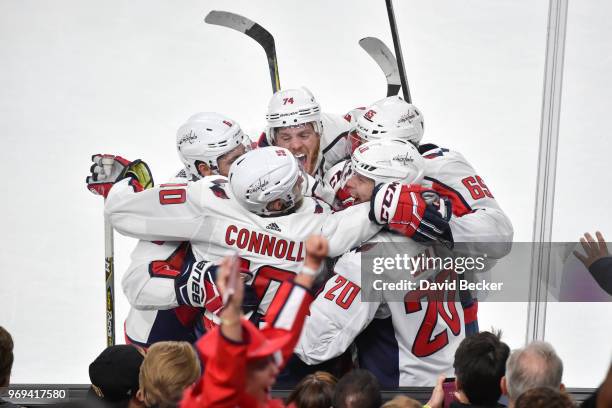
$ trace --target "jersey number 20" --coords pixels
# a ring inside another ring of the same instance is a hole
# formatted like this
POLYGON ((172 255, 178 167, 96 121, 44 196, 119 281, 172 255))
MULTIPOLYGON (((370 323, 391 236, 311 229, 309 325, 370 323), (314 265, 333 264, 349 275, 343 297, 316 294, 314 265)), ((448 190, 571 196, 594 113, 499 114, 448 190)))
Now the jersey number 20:
MULTIPOLYGON (((461 329, 461 320, 456 308, 455 298, 456 296, 456 291, 448 291, 445 296, 440 291, 424 290, 413 290, 408 293, 405 298, 405 310, 407 314, 414 313, 421 311, 423 306, 421 301, 426 301, 426 309, 425 314, 415 338, 412 349, 413 354, 418 357, 425 357, 433 354, 443 348, 449 343, 448 336, 448 330, 444 329, 434 336, 433 332, 437 325, 438 318, 442 318, 454 336, 460 335, 461 329), (441 299, 442 295, 446 298, 441 299)), ((443 270, 436 277, 435 282, 440 283, 446 281, 450 277, 456 275, 451 271, 443 270)))

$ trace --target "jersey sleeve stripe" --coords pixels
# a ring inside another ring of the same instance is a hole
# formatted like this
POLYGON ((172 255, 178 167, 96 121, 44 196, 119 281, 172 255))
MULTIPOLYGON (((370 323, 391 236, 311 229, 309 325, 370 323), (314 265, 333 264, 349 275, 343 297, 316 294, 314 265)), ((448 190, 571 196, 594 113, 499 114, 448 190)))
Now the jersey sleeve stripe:
POLYGON ((454 215, 458 217, 474 212, 474 211, 463 197, 458 191, 434 178, 425 176, 424 179, 431 181, 433 190, 450 199, 452 203, 452 210, 454 215))

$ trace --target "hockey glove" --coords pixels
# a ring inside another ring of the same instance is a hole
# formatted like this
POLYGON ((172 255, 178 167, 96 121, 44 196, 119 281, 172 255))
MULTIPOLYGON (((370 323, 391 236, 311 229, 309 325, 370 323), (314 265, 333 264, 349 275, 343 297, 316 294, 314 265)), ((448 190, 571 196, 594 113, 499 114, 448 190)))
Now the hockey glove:
POLYGON ((349 207, 355 204, 355 200, 353 196, 352 196, 350 192, 346 187, 341 187, 336 193, 334 207, 337 210, 341 210, 349 207))
POLYGON ((355 204, 355 200, 350 191, 346 186, 347 181, 353 176, 353 172, 350 160, 347 161, 338 178, 333 185, 335 191, 335 195, 334 208, 337 210, 342 210, 355 204))
POLYGON ((453 248, 453 239, 449 221, 452 211, 449 201, 440 197, 437 193, 432 190, 426 189, 418 185, 403 185, 399 183, 387 183, 376 186, 371 200, 370 219, 380 225, 384 225, 390 230, 420 242, 439 242, 450 248, 453 248))
POLYGON ((93 164, 90 169, 91 175, 86 178, 87 187, 92 193, 100 195, 106 198, 114 183, 128 177, 132 178, 130 183, 136 191, 141 191, 148 188, 153 187, 153 177, 147 164, 141 160, 129 161, 120 156, 105 154, 97 154, 92 156, 93 164))
MULTIPOLYGON (((214 315, 218 315, 223 307, 222 297, 216 285, 217 273, 219 266, 212 262, 204 261, 200 261, 185 270, 181 274, 175 281, 175 289, 177 300, 179 305, 186 305, 198 308, 203 308, 214 315)), ((256 312, 259 302, 253 285, 245 285, 245 290, 242 307, 243 313, 256 312)), ((245 282, 250 282, 253 275, 247 270, 241 268, 241 279, 245 282)))

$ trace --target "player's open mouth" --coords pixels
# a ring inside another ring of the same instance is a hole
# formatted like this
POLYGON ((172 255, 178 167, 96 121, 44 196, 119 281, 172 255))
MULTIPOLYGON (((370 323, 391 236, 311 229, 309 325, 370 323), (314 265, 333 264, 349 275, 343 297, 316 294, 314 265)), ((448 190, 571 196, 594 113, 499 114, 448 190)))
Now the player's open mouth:
POLYGON ((308 155, 301 153, 293 155, 298 159, 298 160, 304 169, 307 161, 307 156, 308 155))

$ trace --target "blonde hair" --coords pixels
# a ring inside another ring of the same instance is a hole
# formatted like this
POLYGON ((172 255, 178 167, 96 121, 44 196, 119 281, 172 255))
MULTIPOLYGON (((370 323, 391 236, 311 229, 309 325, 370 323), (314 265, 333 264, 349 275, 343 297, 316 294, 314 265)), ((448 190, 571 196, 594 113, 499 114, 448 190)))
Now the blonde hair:
POLYGON ((296 408, 329 408, 332 404, 334 390, 337 380, 332 374, 322 371, 318 371, 303 378, 295 387, 287 399, 287 404, 293 403, 296 408))
POLYGON ((400 395, 387 402, 380 407, 383 408, 421 408, 422 404, 416 400, 413 399, 406 396, 402 396, 400 395))
POLYGON ((176 407, 180 401, 184 390, 198 379, 200 375, 200 364, 194 349, 188 342, 165 341, 153 344, 149 349, 140 368, 139 379, 139 387, 146 406, 156 406, 160 408, 176 407))

